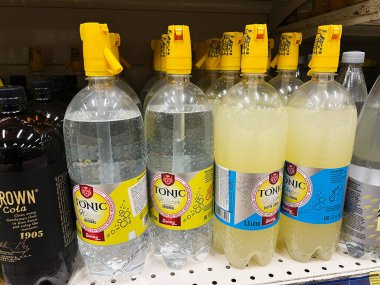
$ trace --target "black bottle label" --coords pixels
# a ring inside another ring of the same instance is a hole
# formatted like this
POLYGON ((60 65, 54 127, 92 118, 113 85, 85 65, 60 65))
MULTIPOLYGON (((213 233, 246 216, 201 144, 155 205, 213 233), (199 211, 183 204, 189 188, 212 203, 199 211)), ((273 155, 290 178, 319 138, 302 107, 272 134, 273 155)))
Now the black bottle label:
POLYGON ((66 167, 66 161, 63 159, 47 167, 14 173, 0 173, 0 262, 11 264, 13 263, 24 264, 36 261, 40 262, 44 260, 58 255, 62 250, 73 242, 75 238, 75 221, 73 209, 69 178, 66 167))

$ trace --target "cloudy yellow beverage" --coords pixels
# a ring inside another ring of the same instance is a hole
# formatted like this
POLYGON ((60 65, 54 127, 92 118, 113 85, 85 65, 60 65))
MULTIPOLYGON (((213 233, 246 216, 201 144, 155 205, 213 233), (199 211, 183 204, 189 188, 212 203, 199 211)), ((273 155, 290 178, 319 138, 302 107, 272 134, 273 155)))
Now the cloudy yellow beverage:
MULTIPOLYGON (((260 106, 247 106, 241 110, 238 106, 232 106, 228 104, 222 104, 218 110, 215 127, 215 157, 217 165, 227 169, 232 169, 238 173, 272 173, 282 168, 284 163, 287 122, 287 116, 285 108, 273 109, 260 106)), ((278 223, 271 227, 260 230, 244 230, 228 226, 215 218, 214 223, 214 241, 217 249, 224 252, 230 265, 240 268, 245 268, 251 258, 260 265, 268 264, 272 257, 276 244, 278 233, 278 223)), ((242 194, 241 198, 245 197, 247 201, 252 202, 250 190, 246 189, 246 193, 242 194)), ((280 196, 275 196, 276 199, 272 209, 278 207, 280 196)), ((222 199, 220 194, 216 193, 216 203, 222 199)), ((246 180, 242 185, 249 185, 249 180, 246 180)), ((223 217, 228 218, 228 213, 223 217)), ((220 179, 215 183, 221 183, 220 179)), ((223 216, 223 210, 219 213, 223 216)))

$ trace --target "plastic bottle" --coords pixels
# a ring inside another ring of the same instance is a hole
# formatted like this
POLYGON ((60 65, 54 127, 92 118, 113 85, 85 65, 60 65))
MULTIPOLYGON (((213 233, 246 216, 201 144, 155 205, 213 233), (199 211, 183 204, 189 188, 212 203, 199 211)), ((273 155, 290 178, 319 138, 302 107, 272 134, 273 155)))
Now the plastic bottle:
POLYGON ((199 69, 204 63, 205 72, 203 76, 198 80, 196 84, 202 91, 206 93, 210 87, 217 79, 219 75, 220 65, 221 40, 221 39, 217 38, 211 38, 206 41, 207 49, 207 53, 195 64, 199 69))
POLYGON ((379 242, 380 238, 380 226, 378 213, 380 196, 380 90, 380 76, 379 76, 366 101, 360 115, 357 129, 353 156, 349 172, 348 184, 347 188, 343 222, 341 237, 346 243, 348 253, 352 256, 357 257, 363 256, 365 252, 372 252, 378 259, 380 255, 380 246, 379 242))
MULTIPOLYGON (((138 96, 131 86, 125 81, 120 78, 119 74, 117 74, 113 77, 115 77, 115 86, 119 87, 119 88, 130 96, 140 111, 141 113, 142 111, 142 106, 140 100, 138 96)), ((117 33, 110 33, 111 48, 112 52, 118 61, 120 60, 119 51, 120 41, 121 43, 120 35, 117 33)))
POLYGON ((348 167, 351 160, 357 120, 355 105, 350 95, 346 89, 333 79, 338 66, 340 42, 342 25, 319 26, 315 40, 312 59, 309 65, 311 69, 312 79, 304 84, 294 92, 287 105, 289 120, 289 126, 281 213, 280 241, 284 241, 291 257, 298 261, 305 262, 313 256, 325 260, 329 260, 335 251, 340 231, 343 211, 344 196, 347 178, 348 167))
POLYGON ((69 172, 73 185, 74 204, 77 220, 77 232, 80 251, 86 265, 95 282, 108 282, 117 271, 129 276, 134 276, 142 270, 147 252, 147 197, 145 168, 146 170, 146 151, 141 114, 131 98, 115 85, 114 75, 122 72, 122 67, 112 53, 107 24, 86 23, 80 25, 80 33, 83 45, 85 72, 90 84, 76 95, 68 106, 64 120, 64 133, 69 172))
POLYGON ((161 61, 160 63, 161 57, 161 39, 151 40, 151 48, 153 52, 153 64, 154 74, 148 81, 144 86, 141 92, 140 98, 141 102, 145 102, 145 100, 146 96, 154 84, 158 81, 162 80, 162 79, 165 75, 165 73, 161 71, 161 61))
POLYGON ((365 80, 362 68, 362 64, 364 63, 365 56, 365 52, 355 51, 348 52, 344 52, 341 59, 342 66, 337 77, 337 81, 345 87, 351 94, 355 103, 357 110, 358 117, 367 96, 367 89, 365 80))
POLYGON ((29 99, 30 91, 28 87, 28 83, 27 78, 25 75, 11 75, 9 78, 9 85, 12 86, 22 86, 24 89, 27 95, 28 100, 29 99))
POLYGON ((77 252, 77 242, 75 236, 75 219, 71 194, 69 177, 67 172, 62 135, 43 120, 39 114, 27 108, 26 103, 26 95, 24 89, 18 86, 0 87, 0 129, 2 134, 0 138, 0 238, 1 242, 0 261, 6 284, 19 285, 35 285, 52 284, 63 285, 67 283, 72 273, 77 252), (18 227, 14 225, 23 225, 18 227))
POLYGON ((267 71, 264 79, 267 83, 268 82, 273 78, 274 72, 274 68, 271 67, 272 57, 272 50, 274 47, 274 40, 273 38, 269 38, 268 41, 268 62, 267 71))
POLYGON ((222 98, 226 95, 228 90, 240 81, 242 80, 239 75, 240 71, 241 51, 241 46, 243 42, 243 33, 239 32, 224 32, 221 42, 220 77, 211 85, 206 94, 207 97, 213 109, 213 113, 216 114, 216 110, 222 98))
POLYGON ((199 87, 190 82, 191 64, 191 47, 189 27, 181 25, 168 26, 167 67, 168 84, 161 88, 149 102, 145 116, 145 131, 147 139, 148 154, 149 188, 149 212, 152 223, 151 232, 151 241, 155 255, 161 255, 166 264, 172 268, 181 268, 192 260, 204 260, 208 255, 212 240, 212 231, 210 219, 212 215, 213 151, 213 125, 212 110, 204 94, 199 87))
POLYGON ((203 77, 205 73, 205 62, 203 62, 203 64, 197 66, 196 63, 198 63, 207 53, 207 46, 206 42, 194 42, 196 43, 192 43, 193 53, 193 67, 192 71, 191 82, 195 83, 199 81, 199 79, 203 77))
POLYGON ((230 89, 219 105, 215 122, 215 201, 214 205, 215 215, 213 233, 216 250, 224 253, 229 263, 233 266, 239 268, 245 268, 251 259, 261 265, 266 265, 271 261, 276 245, 278 233, 279 210, 281 201, 282 180, 282 173, 285 157, 287 126, 287 115, 284 102, 274 88, 264 81, 268 58, 268 47, 267 28, 265 24, 246 25, 243 44, 241 67, 243 80, 230 89))
POLYGON ((44 79, 44 68, 45 70, 43 55, 42 50, 40 46, 30 46, 29 49, 28 65, 32 80, 40 80, 44 79))
POLYGON ((300 79, 296 77, 296 73, 298 65, 298 61, 299 47, 302 41, 302 33, 282 33, 280 41, 279 51, 277 56, 273 60, 271 64, 272 68, 273 67, 277 66, 278 75, 274 78, 269 81, 269 84, 273 86, 279 93, 286 104, 290 97, 295 90, 299 88, 303 83, 300 79))
POLYGON ((41 80, 39 81, 33 81, 31 87, 31 94, 32 100, 29 105, 30 108, 35 111, 39 114, 43 116, 42 120, 46 119, 46 123, 52 126, 57 128, 62 134, 63 130, 63 121, 65 113, 66 107, 63 103, 53 98, 53 87, 52 82, 45 80, 41 80))
POLYGON ((162 34, 161 36, 160 49, 160 58, 161 56, 160 63, 160 69, 163 75, 163 76, 160 77, 160 80, 156 81, 147 94, 144 101, 143 114, 145 114, 146 110, 147 107, 150 100, 155 94, 166 82, 166 48, 167 34, 162 34))

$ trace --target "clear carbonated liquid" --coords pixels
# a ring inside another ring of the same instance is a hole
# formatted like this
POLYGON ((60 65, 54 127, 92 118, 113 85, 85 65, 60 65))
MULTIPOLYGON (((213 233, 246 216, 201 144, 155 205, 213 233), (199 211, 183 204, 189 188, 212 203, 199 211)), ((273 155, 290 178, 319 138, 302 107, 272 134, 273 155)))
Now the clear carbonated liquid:
MULTIPOLYGON (((158 171, 175 173, 192 172, 198 171, 208 167, 213 164, 213 134, 212 113, 211 109, 206 111, 192 112, 194 111, 173 113, 167 112, 160 112, 149 105, 145 117, 146 129, 152 130, 146 136, 148 148, 148 161, 147 166, 150 171, 158 171)), ((201 260, 206 258, 210 249, 212 240, 212 232, 211 222, 193 230, 170 230, 151 224, 151 240, 153 248, 155 254, 162 256, 168 266, 175 268, 182 268, 190 259, 201 260)), ((192 106, 186 107, 185 105, 184 110, 191 110, 192 106)))
MULTIPOLYGON (((123 120, 89 122, 66 119, 64 127, 66 150, 70 176, 74 183, 89 184, 109 184, 121 182, 136 177, 145 170, 145 148, 141 117, 134 117, 123 120)), ((104 282, 109 280, 115 272, 120 271, 129 276, 137 274, 142 270, 147 250, 148 230, 142 235, 125 243, 109 246, 97 246, 86 243, 78 238, 80 251, 91 274, 97 275, 97 280, 104 282)))

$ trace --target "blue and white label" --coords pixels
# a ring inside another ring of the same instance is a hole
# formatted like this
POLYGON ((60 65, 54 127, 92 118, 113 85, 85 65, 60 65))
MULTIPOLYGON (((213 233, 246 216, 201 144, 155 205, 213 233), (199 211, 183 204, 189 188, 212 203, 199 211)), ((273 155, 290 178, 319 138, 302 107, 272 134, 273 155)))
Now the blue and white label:
POLYGON ((348 166, 337 168, 325 169, 305 167, 286 162, 285 167, 283 193, 281 211, 286 216, 298 221, 313 224, 328 224, 337 222, 342 218, 345 193, 348 171, 348 166))
POLYGON ((281 197, 283 178, 282 169, 269 173, 242 173, 231 170, 216 164, 215 171, 215 197, 214 212, 219 221, 227 225, 238 229, 247 230, 262 230, 272 227, 277 224, 279 217, 279 210, 281 202, 281 197))

